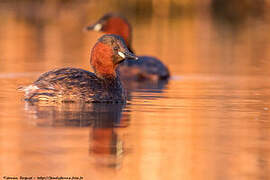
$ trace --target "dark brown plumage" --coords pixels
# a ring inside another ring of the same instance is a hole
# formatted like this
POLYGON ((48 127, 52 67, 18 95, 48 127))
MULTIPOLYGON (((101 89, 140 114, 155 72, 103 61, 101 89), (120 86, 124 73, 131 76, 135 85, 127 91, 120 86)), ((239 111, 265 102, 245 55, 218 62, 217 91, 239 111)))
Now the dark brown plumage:
POLYGON ((128 50, 123 41, 119 36, 113 35, 105 35, 101 37, 93 48, 90 61, 95 71, 95 75, 94 73, 77 68, 63 68, 47 72, 42 75, 31 85, 19 89, 25 91, 25 99, 29 101, 42 101, 65 102, 104 102, 117 103, 125 101, 125 94, 118 76, 118 74, 114 71, 118 64, 127 58, 137 59, 137 57, 130 52, 128 50))

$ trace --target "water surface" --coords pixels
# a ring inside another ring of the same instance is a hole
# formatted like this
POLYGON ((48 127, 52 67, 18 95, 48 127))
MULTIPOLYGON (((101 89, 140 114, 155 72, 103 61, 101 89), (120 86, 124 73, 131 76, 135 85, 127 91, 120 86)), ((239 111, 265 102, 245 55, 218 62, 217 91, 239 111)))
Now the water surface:
MULTIPOLYGON (((23 94, 17 91, 18 86, 30 84, 42 73, 52 69, 63 67, 77 67, 91 70, 89 63, 89 53, 96 40, 101 34, 95 32, 85 33, 81 29, 104 14, 107 6, 97 3, 48 3, 9 3, 4 1, 0 3, 0 85, 0 176, 81 176, 85 179, 226 179, 270 179, 270 119, 269 115, 270 107, 270 50, 269 19, 267 14, 240 18, 240 22, 230 22, 211 11, 210 5, 201 9, 191 10, 181 15, 168 14, 166 10, 158 13, 153 9, 152 15, 128 12, 114 5, 110 11, 121 11, 126 14, 133 26, 133 47, 138 55, 154 55, 163 60, 169 67, 172 77, 168 83, 152 88, 134 89, 126 105, 98 104, 67 104, 59 106, 44 104, 38 106, 23 102, 23 94)), ((139 12, 143 11, 138 3, 139 12)))

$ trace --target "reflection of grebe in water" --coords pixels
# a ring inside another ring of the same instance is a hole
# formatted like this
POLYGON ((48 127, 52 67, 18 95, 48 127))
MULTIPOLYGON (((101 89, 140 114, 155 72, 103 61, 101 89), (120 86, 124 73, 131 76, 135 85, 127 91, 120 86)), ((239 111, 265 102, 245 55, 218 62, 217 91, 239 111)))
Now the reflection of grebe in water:
POLYGON ((90 157, 94 160, 94 164, 98 166, 103 166, 112 168, 116 168, 120 166, 122 162, 126 148, 124 142, 123 136, 124 132, 121 130, 123 134, 119 133, 119 128, 126 128, 129 124, 129 114, 123 113, 121 112, 125 105, 123 104, 88 103, 84 104, 80 103, 64 103, 59 106, 54 106, 46 104, 38 105, 36 104, 26 103, 26 109, 33 118, 32 120, 35 125, 39 127, 78 127, 82 128, 86 127, 90 127, 89 138, 89 153, 90 157))
POLYGON ((121 112, 119 108, 118 104, 112 105, 107 106, 101 105, 104 107, 99 107, 99 111, 95 111, 99 114, 94 122, 93 127, 91 132, 90 130, 90 147, 89 151, 90 155, 94 155, 96 159, 96 165, 107 166, 113 168, 117 168, 121 165, 123 154, 125 149, 123 140, 120 137, 118 130, 120 129, 115 127, 124 127, 128 126, 129 118, 128 114, 122 114, 122 110, 121 112))
POLYGON ((119 79, 118 74, 115 69, 118 65, 127 58, 136 59, 138 58, 129 51, 121 37, 116 35, 103 35, 98 41, 92 49, 90 62, 95 72, 95 74, 91 72, 76 68, 63 68, 47 72, 42 75, 31 85, 19 89, 25 91, 25 100, 33 102, 37 101, 62 102, 105 102, 116 103, 125 101, 125 95, 119 79))

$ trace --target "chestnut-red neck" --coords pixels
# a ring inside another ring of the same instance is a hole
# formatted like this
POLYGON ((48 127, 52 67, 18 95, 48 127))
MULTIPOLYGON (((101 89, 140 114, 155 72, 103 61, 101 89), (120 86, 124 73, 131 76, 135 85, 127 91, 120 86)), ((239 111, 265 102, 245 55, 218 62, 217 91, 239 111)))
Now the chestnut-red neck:
POLYGON ((121 36, 124 40, 128 48, 131 49, 130 47, 131 45, 131 26, 126 21, 119 17, 111 17, 107 22, 103 29, 103 31, 109 34, 115 34, 121 36))
POLYGON ((90 62, 95 72, 95 73, 98 77, 103 79, 108 78, 114 78, 116 77, 115 66, 112 59, 113 57, 113 51, 110 46, 107 45, 100 42, 98 42, 93 48, 91 55, 91 57, 90 62))

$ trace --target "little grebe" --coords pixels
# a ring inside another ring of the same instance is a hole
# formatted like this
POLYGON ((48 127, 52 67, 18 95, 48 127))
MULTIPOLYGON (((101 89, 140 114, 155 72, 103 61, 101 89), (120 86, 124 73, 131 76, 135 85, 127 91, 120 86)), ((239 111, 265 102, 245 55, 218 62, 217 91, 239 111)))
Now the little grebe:
POLYGON ((25 100, 32 101, 38 101, 69 102, 104 102, 117 103, 125 101, 125 95, 116 70, 117 65, 127 58, 134 59, 138 59, 135 55, 128 50, 122 38, 116 35, 103 35, 98 41, 92 49, 91 53, 90 62, 94 70, 95 74, 86 70, 75 68, 63 68, 47 72, 43 74, 31 85, 19 89, 25 91, 25 100))
MULTIPOLYGON (((140 61, 136 61, 128 60, 121 64, 118 69, 119 69, 121 79, 134 79, 139 81, 144 80, 165 80, 169 78, 170 74, 168 68, 158 59, 154 57, 148 56, 139 56, 140 61)), ((99 31, 103 32, 107 34, 115 34, 121 36, 125 41, 130 51, 133 52, 131 46, 131 37, 132 31, 131 26, 125 18, 117 14, 110 13, 105 15, 92 25, 86 27, 86 30, 90 30, 99 31)))

